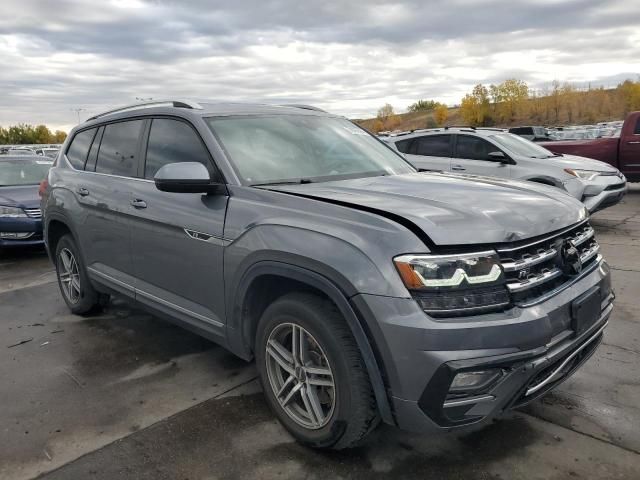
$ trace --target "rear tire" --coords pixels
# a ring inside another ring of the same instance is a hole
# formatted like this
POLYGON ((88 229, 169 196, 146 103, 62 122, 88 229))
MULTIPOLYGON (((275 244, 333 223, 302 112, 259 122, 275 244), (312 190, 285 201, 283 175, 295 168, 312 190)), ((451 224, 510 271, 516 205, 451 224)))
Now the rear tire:
POLYGON ((84 263, 74 240, 70 234, 66 234, 61 237, 56 246, 55 259, 56 273, 59 287, 65 302, 72 313, 79 315, 84 315, 92 313, 100 309, 104 303, 104 297, 94 289, 88 277, 84 263))
POLYGON ((256 337, 256 362, 264 392, 269 405, 282 424, 300 443, 317 448, 343 449, 354 446, 368 434, 379 422, 375 398, 364 362, 351 331, 333 303, 316 295, 305 293, 292 293, 279 298, 266 309, 259 322, 256 337))

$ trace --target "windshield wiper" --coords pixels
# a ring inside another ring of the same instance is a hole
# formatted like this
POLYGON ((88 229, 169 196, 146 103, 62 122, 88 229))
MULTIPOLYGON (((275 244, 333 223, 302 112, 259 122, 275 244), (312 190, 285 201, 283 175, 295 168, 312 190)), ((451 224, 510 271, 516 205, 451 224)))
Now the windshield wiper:
POLYGON ((310 179, 306 178, 301 178, 296 180, 278 181, 259 183, 249 184, 253 187, 258 186, 269 186, 282 185, 303 184, 307 184, 314 182, 310 179))

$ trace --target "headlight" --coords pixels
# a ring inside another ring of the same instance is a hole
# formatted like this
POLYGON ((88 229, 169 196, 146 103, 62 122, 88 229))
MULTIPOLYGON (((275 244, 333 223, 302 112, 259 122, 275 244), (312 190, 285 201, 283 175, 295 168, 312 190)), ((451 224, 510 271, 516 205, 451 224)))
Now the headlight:
POLYGON ((403 255, 395 258, 394 262, 405 285, 412 293, 415 299, 427 313, 437 316, 456 316, 500 309, 504 309, 511 301, 504 284, 504 274, 495 250, 483 252, 457 255, 403 255))
POLYGON ((591 181, 597 177, 601 174, 601 172, 588 170, 583 170, 566 168, 564 171, 569 174, 577 177, 583 180, 591 181))
POLYGON ((19 208, 13 207, 4 206, 0 206, 0 218, 22 218, 27 216, 23 210, 19 208))

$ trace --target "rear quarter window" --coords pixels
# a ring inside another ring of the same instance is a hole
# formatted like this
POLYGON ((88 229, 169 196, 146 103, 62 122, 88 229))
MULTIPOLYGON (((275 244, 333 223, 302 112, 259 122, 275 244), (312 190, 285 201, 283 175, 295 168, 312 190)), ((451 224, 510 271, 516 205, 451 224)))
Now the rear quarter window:
POLYGON ((93 138, 97 129, 93 128, 88 130, 82 131, 75 135, 66 153, 67 158, 73 167, 78 170, 83 170, 93 138))

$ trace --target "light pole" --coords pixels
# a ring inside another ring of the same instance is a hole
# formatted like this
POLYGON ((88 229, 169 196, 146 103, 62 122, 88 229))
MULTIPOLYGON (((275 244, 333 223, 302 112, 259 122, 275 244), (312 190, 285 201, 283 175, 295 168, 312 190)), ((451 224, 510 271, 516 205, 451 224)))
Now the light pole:
POLYGON ((72 108, 71 111, 76 112, 77 116, 78 123, 80 123, 80 112, 82 111, 86 111, 86 109, 82 108, 72 108))

